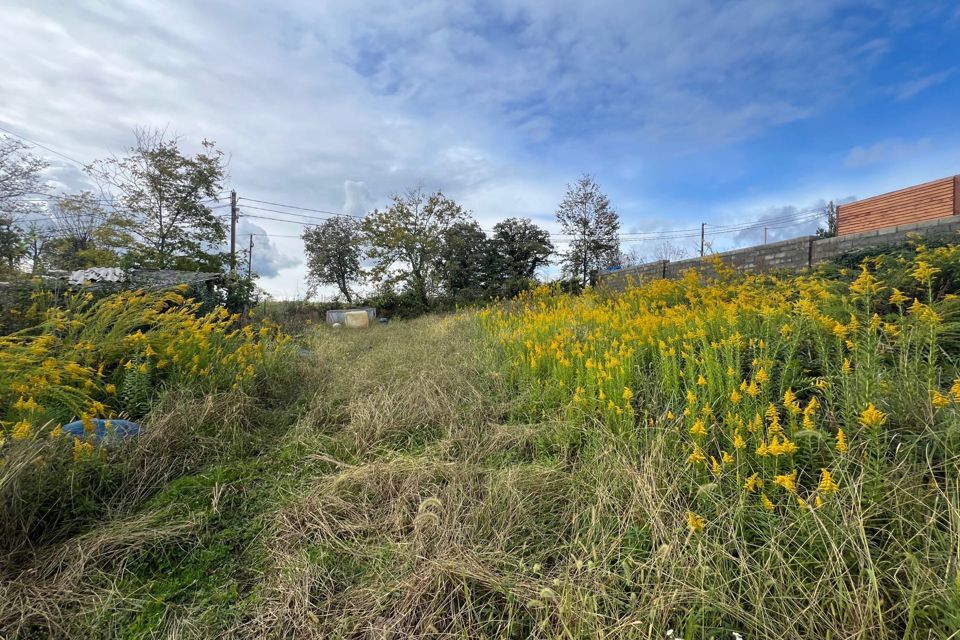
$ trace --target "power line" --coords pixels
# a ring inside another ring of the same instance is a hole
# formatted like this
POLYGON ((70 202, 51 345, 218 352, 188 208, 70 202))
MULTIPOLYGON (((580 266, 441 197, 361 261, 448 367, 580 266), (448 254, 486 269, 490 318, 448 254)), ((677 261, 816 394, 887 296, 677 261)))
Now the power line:
MULTIPOLYGON (((260 200, 244 197, 240 197, 239 200, 244 200, 261 204, 264 204, 286 208, 325 214, 329 215, 351 217, 361 219, 365 217, 356 215, 330 211, 321 209, 304 207, 260 200)), ((292 213, 289 215, 297 215, 292 213)), ((247 207, 250 208, 257 208, 255 207, 247 207)))
POLYGON ((331 219, 330 217, 325 217, 313 216, 274 209, 250 205, 246 205, 242 208, 247 209, 277 213, 284 215, 300 217, 306 219, 324 221, 331 219))

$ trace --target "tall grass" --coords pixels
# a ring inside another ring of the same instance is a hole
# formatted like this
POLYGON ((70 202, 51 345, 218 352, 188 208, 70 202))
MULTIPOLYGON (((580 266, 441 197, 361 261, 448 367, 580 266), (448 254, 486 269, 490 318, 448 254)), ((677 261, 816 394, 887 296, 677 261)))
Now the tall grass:
POLYGON ((242 389, 169 390, 150 414, 156 437, 116 451, 90 476, 116 489, 91 518, 59 524, 41 544, 12 553, 0 574, 0 635, 31 637, 450 638, 667 638, 852 638, 951 638, 960 630, 958 412, 955 272, 960 249, 919 250, 906 261, 880 256, 851 273, 744 277, 722 272, 720 279, 648 283, 618 295, 595 291, 576 298, 545 289, 503 308, 401 322, 356 332, 311 328, 297 358, 289 348, 265 359, 242 389))

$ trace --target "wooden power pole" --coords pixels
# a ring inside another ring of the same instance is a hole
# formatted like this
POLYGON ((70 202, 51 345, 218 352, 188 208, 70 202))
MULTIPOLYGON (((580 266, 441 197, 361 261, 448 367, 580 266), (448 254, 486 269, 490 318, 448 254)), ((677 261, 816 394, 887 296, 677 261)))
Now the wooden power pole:
POLYGON ((236 236, 238 216, 237 199, 236 190, 231 190, 231 220, 230 243, 230 264, 232 273, 236 271, 236 236))
POLYGON ((700 256, 702 257, 704 256, 705 242, 705 223, 702 223, 701 226, 700 250, 700 256))
POLYGON ((249 237, 248 260, 248 270, 247 274, 248 278, 252 278, 252 254, 254 245, 253 234, 250 234, 249 237))

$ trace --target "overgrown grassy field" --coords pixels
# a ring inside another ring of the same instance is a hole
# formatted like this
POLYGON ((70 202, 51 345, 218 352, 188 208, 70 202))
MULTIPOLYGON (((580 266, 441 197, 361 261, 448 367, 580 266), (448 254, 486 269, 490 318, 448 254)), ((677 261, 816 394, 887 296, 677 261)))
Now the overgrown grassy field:
MULTIPOLYGON (((143 436, 119 446, 73 452, 76 445, 47 435, 28 398, 10 394, 0 484, 4 536, 0 558, 0 637, 181 638, 668 638, 914 638, 960 638, 960 585, 958 581, 960 389, 957 377, 960 248, 918 249, 874 258, 861 269, 781 277, 723 275, 716 281, 653 282, 618 294, 597 291, 576 298, 545 289, 499 308, 396 323, 357 333, 310 327, 291 343, 271 329, 246 335, 243 377, 153 373, 155 394, 132 409, 110 400, 105 384, 123 386, 126 352, 93 379, 89 402, 103 402, 105 412, 146 410, 143 436)), ((151 336, 148 324, 124 329, 122 334, 151 336)), ((59 404, 35 398, 45 411, 59 404)))

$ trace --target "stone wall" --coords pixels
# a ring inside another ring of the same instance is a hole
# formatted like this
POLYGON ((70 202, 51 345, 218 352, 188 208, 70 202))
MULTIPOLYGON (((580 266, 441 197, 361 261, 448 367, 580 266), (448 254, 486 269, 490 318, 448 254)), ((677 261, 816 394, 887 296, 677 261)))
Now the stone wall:
POLYGON ((683 271, 693 268, 707 276, 716 275, 712 263, 718 258, 725 264, 739 270, 760 273, 777 270, 799 270, 853 252, 874 247, 901 244, 907 240, 909 234, 917 234, 930 238, 956 236, 960 231, 960 216, 952 216, 934 220, 930 220, 829 238, 820 238, 808 236, 715 254, 711 256, 675 261, 658 261, 603 274, 599 277, 603 285, 613 289, 622 289, 629 283, 658 278, 678 278, 683 271))

